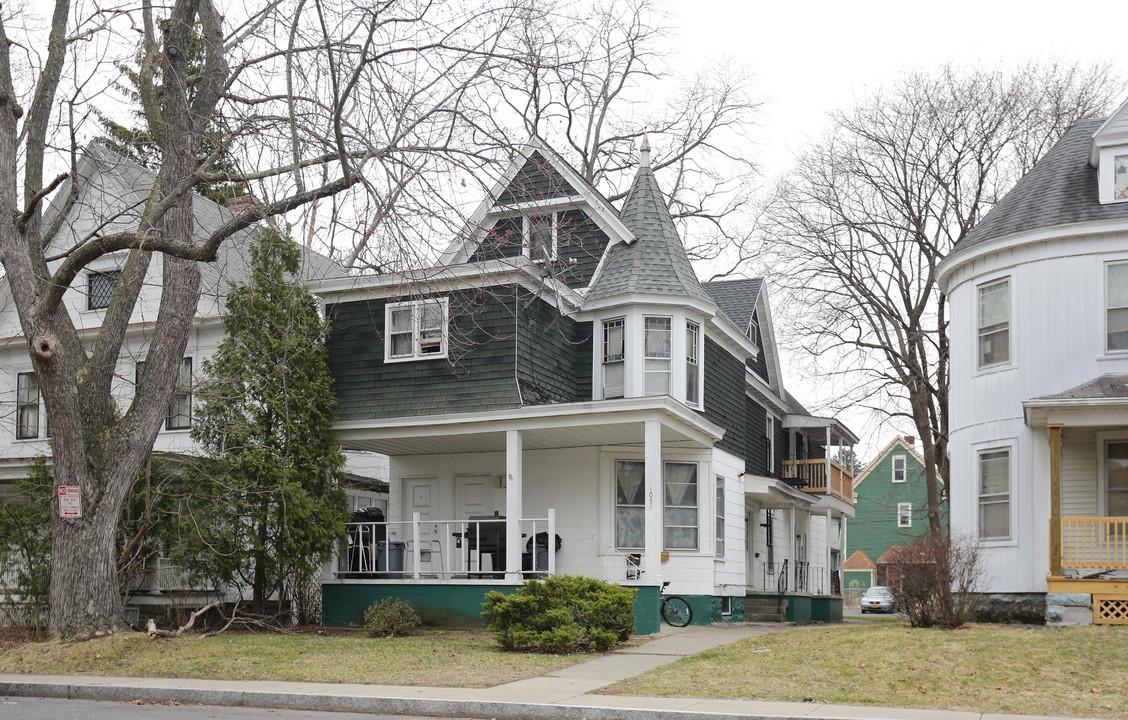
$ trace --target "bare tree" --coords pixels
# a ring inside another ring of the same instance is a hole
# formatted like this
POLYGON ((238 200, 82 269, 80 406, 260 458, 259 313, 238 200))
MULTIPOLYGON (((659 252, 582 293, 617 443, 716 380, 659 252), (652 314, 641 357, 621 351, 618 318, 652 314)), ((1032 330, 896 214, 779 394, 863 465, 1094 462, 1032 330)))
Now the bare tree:
POLYGON ((350 205, 354 217, 392 218, 405 189, 415 190, 462 130, 465 96, 498 55, 491 39, 503 35, 506 12, 424 1, 273 0, 238 17, 222 18, 212 0, 172 0, 161 6, 142 0, 141 7, 57 0, 43 36, 36 29, 37 19, 4 9, 0 30, 0 205, 0 256, 48 414, 55 484, 81 488, 83 517, 63 519, 54 513, 49 631, 78 636, 124 626, 114 541, 125 498, 149 456, 169 405, 201 292, 201 263, 215 260, 221 242, 262 220, 306 208, 305 227, 316 227, 313 208, 345 193, 382 200, 383 206, 350 205), (112 114, 116 99, 100 78, 134 52, 141 36, 138 94, 148 137, 157 149, 157 179, 134 226, 93 232, 71 246, 58 247, 83 181, 75 172, 78 140, 93 132, 95 110, 112 114), (111 387, 130 323, 155 255, 159 255, 159 305, 149 334, 148 354, 132 401, 118 408, 111 387), (122 273, 96 334, 82 333, 63 296, 86 267, 111 254, 122 273), (201 237, 194 215, 194 187, 215 182, 248 182, 259 200, 201 237), (43 201, 59 187, 69 188, 58 213, 44 219, 43 201), (50 168, 72 168, 48 181, 50 168))
POLYGON ((948 66, 931 73, 911 72, 849 109, 832 115, 832 129, 799 157, 794 171, 780 184, 770 206, 771 230, 765 245, 777 258, 774 274, 790 298, 790 318, 802 349, 816 358, 816 372, 844 381, 843 403, 863 403, 890 416, 908 418, 916 429, 925 461, 930 528, 941 533, 939 478, 948 478, 948 389, 949 355, 945 298, 937 286, 936 268, 944 256, 1073 122, 1105 113, 1118 87, 1109 64, 1095 67, 1050 63, 1025 65, 1009 72, 948 66))
POLYGON ((756 176, 755 165, 744 151, 759 104, 751 95, 751 77, 737 65, 718 63, 687 78, 676 75, 668 59, 668 26, 660 0, 599 1, 589 4, 563 3, 526 11, 511 44, 524 61, 497 78, 506 112, 497 117, 504 121, 516 118, 527 134, 538 134, 560 150, 588 182, 604 190, 610 201, 622 200, 630 186, 642 140, 647 134, 655 155, 651 166, 660 178, 692 259, 714 259, 726 252, 749 247, 751 236, 748 214, 756 176))

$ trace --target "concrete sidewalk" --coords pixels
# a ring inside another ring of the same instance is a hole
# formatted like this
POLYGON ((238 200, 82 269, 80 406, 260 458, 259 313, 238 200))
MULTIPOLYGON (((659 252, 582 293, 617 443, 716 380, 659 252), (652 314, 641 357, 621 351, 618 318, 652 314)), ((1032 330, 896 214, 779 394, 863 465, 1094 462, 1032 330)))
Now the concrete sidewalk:
POLYGON ((0 696, 48 697, 94 700, 191 703, 207 705, 420 715, 508 720, 536 719, 639 720, 699 720, 712 717, 738 717, 760 719, 788 718, 914 720, 1018 720, 1026 716, 802 703, 598 695, 596 690, 696 653, 759 634, 781 630, 788 626, 747 624, 664 629, 654 640, 538 677, 489 688, 446 688, 349 684, 78 676, 0 675, 0 696))

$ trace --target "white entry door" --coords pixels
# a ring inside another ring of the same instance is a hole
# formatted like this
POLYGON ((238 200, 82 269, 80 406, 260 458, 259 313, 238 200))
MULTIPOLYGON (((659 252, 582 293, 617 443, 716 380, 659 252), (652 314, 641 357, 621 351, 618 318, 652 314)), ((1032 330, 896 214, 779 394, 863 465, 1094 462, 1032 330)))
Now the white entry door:
MULTIPOLYGON (((461 522, 467 521, 472 517, 492 516, 494 513, 492 476, 478 474, 454 476, 455 519, 461 522)), ((495 567, 494 561, 501 558, 494 558, 494 544, 489 542, 479 543, 469 542, 465 549, 467 568, 474 571, 489 571, 495 567)), ((496 532, 505 532, 494 523, 474 527, 466 526, 472 537, 477 537, 480 531, 483 538, 492 538, 496 532)))

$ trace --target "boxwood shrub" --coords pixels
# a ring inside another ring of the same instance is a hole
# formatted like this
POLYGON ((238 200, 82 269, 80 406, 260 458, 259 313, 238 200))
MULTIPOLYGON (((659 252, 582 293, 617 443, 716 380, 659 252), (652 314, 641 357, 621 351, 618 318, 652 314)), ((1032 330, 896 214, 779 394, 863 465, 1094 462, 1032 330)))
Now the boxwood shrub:
POLYGON ((494 591, 487 594, 483 615, 497 642, 505 649, 549 653, 602 652, 629 638, 634 630, 634 605, 636 590, 586 577, 565 575, 550 577, 544 580, 530 579, 512 595, 494 591))

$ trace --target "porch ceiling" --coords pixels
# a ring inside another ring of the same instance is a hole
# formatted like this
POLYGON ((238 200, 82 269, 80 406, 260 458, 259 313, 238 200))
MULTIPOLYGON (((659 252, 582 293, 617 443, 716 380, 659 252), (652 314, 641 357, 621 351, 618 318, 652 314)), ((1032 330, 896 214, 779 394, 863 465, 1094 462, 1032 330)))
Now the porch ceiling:
POLYGON ((393 456, 487 452, 505 452, 506 431, 520 430, 524 450, 552 449, 595 446, 644 446, 644 421, 657 420, 661 425, 661 439, 664 448, 708 448, 723 436, 724 430, 680 404, 665 398, 637 398, 633 399, 529 407, 486 413, 470 413, 381 420, 340 422, 335 426, 340 439, 347 447, 377 452, 393 456))

